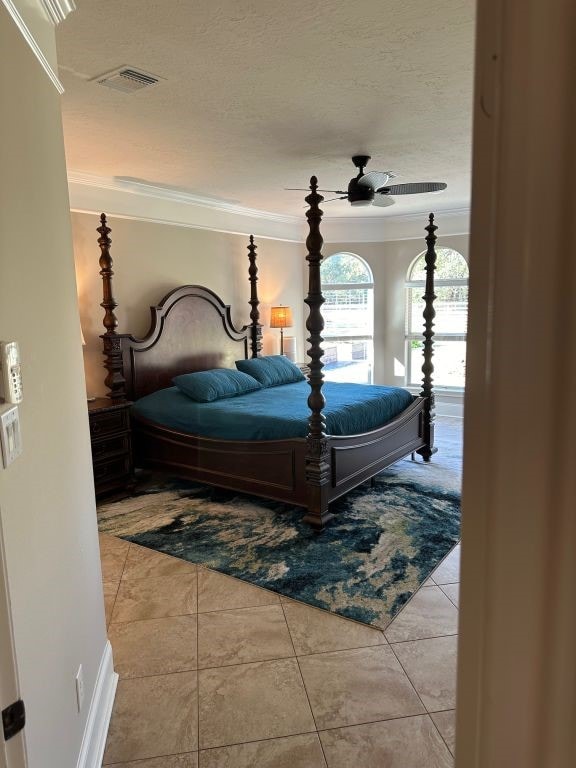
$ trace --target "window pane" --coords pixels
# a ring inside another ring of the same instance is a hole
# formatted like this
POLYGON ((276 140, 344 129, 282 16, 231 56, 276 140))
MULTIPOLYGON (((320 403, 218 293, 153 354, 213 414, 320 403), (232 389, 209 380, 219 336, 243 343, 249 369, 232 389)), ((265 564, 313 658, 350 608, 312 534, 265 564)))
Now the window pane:
POLYGON ((327 380, 347 382, 372 383, 373 340, 358 337, 373 337, 374 298, 372 288, 362 287, 362 283, 372 284, 373 278, 370 270, 363 260, 353 254, 337 253, 324 260, 321 266, 321 275, 324 288, 325 301, 322 310, 325 325, 323 335, 325 340, 322 346, 325 351, 324 358, 324 375, 327 380), (335 287, 331 289, 330 286, 345 286, 347 283, 350 287, 335 287))
POLYGON ((340 253, 327 257, 321 265, 321 278, 324 285, 332 284, 353 283, 372 283, 372 276, 368 267, 362 260, 352 254, 340 253))
MULTIPOLYGON (((434 331, 439 334, 445 333, 466 334, 467 324, 468 286, 443 286, 436 289, 437 298, 434 303, 436 314, 434 321, 434 331)), ((423 318, 424 304, 422 297, 422 288, 408 288, 408 333, 414 333, 419 334, 423 332, 424 322, 423 318)))
POLYGON ((353 288, 350 289, 339 289, 326 291, 325 296, 326 301, 322 308, 322 312, 325 323, 324 336, 340 337, 353 336, 373 336, 373 289, 353 288))
POLYGON ((324 376, 326 380, 331 381, 362 383, 367 384, 372 383, 372 372, 373 344, 372 340, 350 341, 343 339, 334 339, 323 343, 324 355, 323 359, 324 365, 324 376))
MULTIPOLYGON (((436 248, 437 257, 435 275, 435 279, 468 279, 468 266, 466 261, 460 253, 452 249, 442 248, 436 248)), ((408 280, 425 280, 426 275, 425 270, 425 254, 422 254, 414 264, 409 276, 408 280)))
MULTIPOLYGON (((454 387, 463 388, 465 384, 466 346, 466 341, 447 340, 449 341, 435 341, 433 363, 434 367, 433 382, 435 386, 454 387)), ((422 382, 423 346, 422 342, 409 339, 408 343, 410 358, 410 385, 420 386, 422 382)))

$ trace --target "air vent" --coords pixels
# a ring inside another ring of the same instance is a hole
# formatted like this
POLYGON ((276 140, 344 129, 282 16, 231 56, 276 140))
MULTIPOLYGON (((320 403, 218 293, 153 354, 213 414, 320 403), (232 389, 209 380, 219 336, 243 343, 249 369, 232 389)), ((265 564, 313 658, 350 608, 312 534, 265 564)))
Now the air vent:
POLYGON ((93 80, 99 84, 124 93, 130 93, 154 85, 159 82, 162 78, 131 67, 123 67, 97 77, 93 80))

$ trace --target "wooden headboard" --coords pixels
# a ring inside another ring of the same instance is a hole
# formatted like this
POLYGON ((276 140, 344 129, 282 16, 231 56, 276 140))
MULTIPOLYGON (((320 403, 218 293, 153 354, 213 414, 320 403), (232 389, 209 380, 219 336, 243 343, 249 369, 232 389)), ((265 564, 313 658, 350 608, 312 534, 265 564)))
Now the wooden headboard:
POLYGON ((205 287, 192 285, 177 288, 167 294, 157 306, 151 308, 151 326, 147 335, 139 340, 128 334, 118 334, 122 355, 122 362, 126 393, 129 400, 134 400, 171 385, 172 378, 180 374, 218 368, 233 368, 235 360, 248 357, 250 337, 250 325, 238 330, 232 324, 229 307, 213 292, 205 287))
POLYGON ((258 276, 254 238, 250 235, 248 247, 250 294, 250 324, 236 330, 231 320, 230 309, 211 289, 196 285, 188 285, 177 288, 168 293, 157 306, 151 308, 151 328, 143 340, 117 332, 118 322, 115 311, 118 305, 113 294, 113 262, 110 252, 111 241, 106 215, 101 213, 98 242, 101 252, 99 262, 103 288, 103 300, 100 305, 105 311, 103 322, 106 332, 102 334, 104 363, 107 373, 104 384, 109 388, 108 397, 115 402, 137 399, 171 385, 171 380, 177 375, 216 368, 233 368, 235 360, 259 356, 262 346, 262 327, 259 321, 258 276))

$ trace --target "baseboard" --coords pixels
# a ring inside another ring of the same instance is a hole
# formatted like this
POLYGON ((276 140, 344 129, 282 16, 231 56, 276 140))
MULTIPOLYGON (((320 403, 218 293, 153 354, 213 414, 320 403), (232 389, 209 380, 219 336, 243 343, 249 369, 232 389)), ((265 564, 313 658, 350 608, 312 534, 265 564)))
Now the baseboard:
POLYGON ((96 682, 77 764, 77 768, 100 768, 102 762, 108 729, 118 680, 118 676, 114 671, 111 643, 107 641, 100 664, 96 682))

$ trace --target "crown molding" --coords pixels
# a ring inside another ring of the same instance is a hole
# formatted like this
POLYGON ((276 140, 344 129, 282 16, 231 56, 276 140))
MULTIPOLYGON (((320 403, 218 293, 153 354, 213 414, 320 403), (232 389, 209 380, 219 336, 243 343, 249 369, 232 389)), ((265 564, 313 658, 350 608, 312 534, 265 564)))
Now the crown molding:
POLYGON ((67 15, 75 9, 74 0, 8 0, 1 0, 8 12, 44 70, 59 93, 63 94, 64 88, 57 74, 57 64, 55 44, 53 30, 56 25, 65 19, 67 15))
POLYGON ((305 238, 305 219, 292 216, 287 216, 245 207, 223 201, 206 198, 171 188, 167 188, 128 179, 105 177, 71 171, 68 174, 70 205, 72 211, 96 213, 104 211, 109 215, 126 218, 233 234, 252 235, 262 238, 269 238, 301 243, 305 238))
POLYGON ((74 0, 40 0, 49 18, 55 26, 65 20, 69 13, 75 10, 76 6, 74 0))
POLYGON ((279 214, 246 207, 220 200, 204 197, 172 188, 158 186, 130 179, 113 177, 109 178, 71 171, 68 175, 69 183, 79 184, 138 195, 216 210, 243 216, 253 217, 258 219, 289 224, 299 224, 300 220, 297 216, 279 214))
MULTIPOLYGON (((355 243, 384 242, 423 238, 424 228, 428 222, 428 210, 416 213, 394 214, 388 213, 382 216, 350 217, 324 217, 322 224, 324 242, 329 243, 355 243)), ((436 219, 440 224, 442 235, 460 235, 469 233, 470 210, 467 206, 448 209, 438 209, 434 211, 436 219)))
MULTIPOLYGON (((237 234, 248 235, 294 242, 304 242, 309 232, 305 216, 284 215, 250 208, 224 201, 207 198, 172 188, 158 186, 126 178, 106 177, 70 170, 68 177, 71 210, 84 213, 99 213, 104 210, 109 216, 237 234)), ((427 222, 427 212, 394 215, 337 217, 325 216, 322 223, 323 237, 326 243, 382 242, 422 237, 423 228, 427 222)), ((455 208, 437 212, 443 235, 467 234, 469 230, 469 208, 455 208)))

